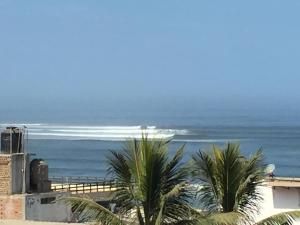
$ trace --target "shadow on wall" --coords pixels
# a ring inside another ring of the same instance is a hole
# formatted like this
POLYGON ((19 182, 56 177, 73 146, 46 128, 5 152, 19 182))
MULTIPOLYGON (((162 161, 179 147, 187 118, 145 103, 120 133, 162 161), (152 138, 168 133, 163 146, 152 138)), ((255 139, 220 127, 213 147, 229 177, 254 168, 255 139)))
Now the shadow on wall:
POLYGON ((298 188, 291 188, 277 187, 273 187, 273 191, 272 189, 273 195, 273 200, 274 208, 281 209, 279 208, 290 209, 299 209, 300 207, 300 189, 298 188))

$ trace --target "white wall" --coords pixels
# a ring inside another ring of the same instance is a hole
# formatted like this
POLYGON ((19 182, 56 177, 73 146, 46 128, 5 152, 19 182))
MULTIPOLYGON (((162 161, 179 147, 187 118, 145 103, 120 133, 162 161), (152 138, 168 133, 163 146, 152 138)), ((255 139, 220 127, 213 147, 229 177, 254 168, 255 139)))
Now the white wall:
POLYGON ((25 200, 25 219, 28 220, 46 221, 57 222, 70 222, 71 220, 71 209, 60 201, 52 202, 54 203, 42 204, 42 199, 51 198, 55 197, 57 199, 68 196, 70 195, 67 193, 57 193, 53 192, 53 193, 49 192, 51 193, 43 193, 26 195, 25 200))
MULTIPOLYGON (((291 188, 275 187, 265 186, 260 188, 262 192, 264 199, 264 200, 261 205, 261 213, 257 218, 257 220, 260 220, 275 214, 282 212, 294 210, 300 210, 300 189, 296 188, 291 188)), ((298 224, 300 225, 300 221, 298 221, 293 224, 298 224)))

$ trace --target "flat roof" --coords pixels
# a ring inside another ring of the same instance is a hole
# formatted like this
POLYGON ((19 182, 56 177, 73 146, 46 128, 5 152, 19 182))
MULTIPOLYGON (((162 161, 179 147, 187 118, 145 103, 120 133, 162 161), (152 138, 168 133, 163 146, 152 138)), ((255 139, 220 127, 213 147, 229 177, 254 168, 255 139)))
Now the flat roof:
POLYGON ((300 188, 300 178, 290 177, 269 177, 267 178, 266 179, 266 185, 268 186, 277 187, 296 188, 300 188))

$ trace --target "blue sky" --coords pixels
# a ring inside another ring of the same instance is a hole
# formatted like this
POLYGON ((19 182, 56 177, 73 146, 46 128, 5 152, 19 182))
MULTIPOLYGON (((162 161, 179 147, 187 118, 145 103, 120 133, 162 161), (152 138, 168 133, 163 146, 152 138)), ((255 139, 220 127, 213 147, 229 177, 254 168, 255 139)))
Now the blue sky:
POLYGON ((235 106, 239 105, 264 106, 269 104, 293 107, 300 101, 300 42, 300 1, 296 0, 284 1, 280 0, 226 1, 180 1, 176 0, 154 1, 139 1, 59 0, 27 1, 0 0, 0 85, 1 107, 13 110, 28 106, 37 108, 61 106, 69 108, 88 105, 98 106, 105 105, 131 104, 140 107, 149 104, 154 108, 158 106, 169 106, 173 104, 210 105, 226 105, 235 106))

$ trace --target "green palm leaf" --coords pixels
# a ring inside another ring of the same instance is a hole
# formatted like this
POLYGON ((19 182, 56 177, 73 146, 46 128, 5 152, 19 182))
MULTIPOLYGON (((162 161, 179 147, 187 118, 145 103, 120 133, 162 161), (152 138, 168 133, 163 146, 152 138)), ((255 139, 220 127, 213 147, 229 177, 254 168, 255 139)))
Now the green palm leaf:
POLYGON ((275 225, 292 224, 295 220, 300 218, 300 212, 299 210, 297 211, 290 211, 276 214, 271 216, 256 223, 255 225, 275 225))
POLYGON ((203 212, 204 211, 198 211, 194 210, 192 213, 194 218, 193 223, 197 225, 227 225, 242 224, 239 222, 243 222, 242 217, 243 219, 243 215, 242 214, 237 212, 219 213, 211 213, 211 214, 203 212))
POLYGON ((109 210, 102 206, 98 204, 92 200, 88 198, 72 197, 67 197, 60 200, 63 201, 68 205, 72 207, 72 211, 76 214, 80 214, 80 220, 83 221, 90 221, 101 222, 101 224, 106 225, 117 225, 124 224, 120 217, 113 213, 109 210))
MULTIPOLYGON (((254 217, 259 211, 259 206, 262 200, 262 196, 257 187, 262 183, 264 176, 264 169, 262 151, 258 150, 254 155, 247 158, 242 155, 238 144, 228 143, 224 149, 222 149, 214 145, 210 151, 203 152, 199 150, 194 156, 193 154, 191 164, 192 162, 193 177, 201 183, 202 187, 198 192, 199 201, 201 204, 203 209, 211 214, 215 214, 223 216, 223 213, 238 213, 233 215, 239 215, 240 220, 250 223, 254 221, 254 217)), ((232 217, 229 217, 229 222, 232 221, 232 217)), ((223 221, 226 221, 226 214, 225 215, 223 221)))
POLYGON ((229 143, 224 150, 216 146, 209 152, 202 152, 200 151, 192 157, 192 165, 194 177, 195 178, 200 181, 203 186, 199 193, 200 200, 208 212, 240 212, 246 215, 251 215, 251 213, 258 211, 259 204, 261 200, 261 195, 256 187, 263 181, 263 168, 261 150, 257 151, 253 156, 248 159, 241 155, 239 145, 235 144, 229 143))
POLYGON ((212 223, 216 223, 221 222, 235 224, 240 223, 245 224, 268 225, 275 225, 290 224, 296 218, 300 218, 300 211, 295 211, 280 213, 265 219, 255 224, 255 217, 259 212, 259 206, 263 199, 258 187, 264 181, 264 170, 262 150, 260 149, 253 155, 247 158, 242 155, 237 144, 228 143, 224 150, 214 145, 211 151, 207 152, 198 152, 192 156, 192 161, 193 177, 201 182, 202 188, 197 192, 203 207, 209 214, 208 219, 213 218, 212 223))
POLYGON ((191 200, 194 195, 192 190, 187 183, 188 173, 182 162, 184 145, 179 149, 171 159, 168 158, 168 146, 169 140, 150 140, 145 136, 140 140, 129 140, 121 151, 112 151, 108 158, 109 172, 112 178, 116 180, 117 186, 113 196, 113 200, 116 204, 118 209, 118 215, 114 214, 103 207, 87 199, 69 198, 69 202, 73 208, 85 218, 92 220, 104 222, 107 224, 113 224, 128 222, 127 215, 131 215, 132 220, 141 225, 151 225, 178 224, 184 221, 184 223, 192 223, 194 220, 191 215, 192 209, 190 205, 191 200))

